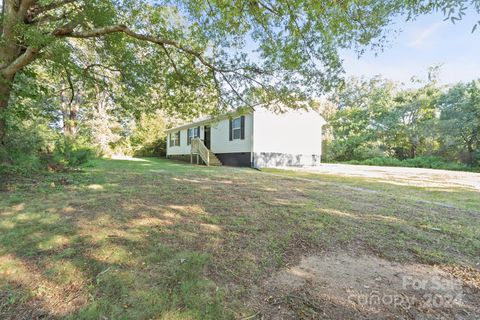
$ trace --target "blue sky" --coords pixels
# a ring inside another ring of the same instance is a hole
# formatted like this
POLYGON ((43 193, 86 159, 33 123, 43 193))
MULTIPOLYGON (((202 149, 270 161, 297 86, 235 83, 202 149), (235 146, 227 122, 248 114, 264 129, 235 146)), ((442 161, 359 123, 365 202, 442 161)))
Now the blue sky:
POLYGON ((426 78, 428 66, 442 64, 440 75, 440 83, 447 84, 480 78, 480 29, 471 34, 472 26, 480 19, 474 12, 469 12, 464 19, 453 24, 449 21, 443 21, 444 17, 440 12, 420 17, 413 21, 406 22, 400 18, 395 21, 394 28, 402 30, 396 38, 390 40, 389 46, 382 52, 378 52, 376 57, 374 52, 368 52, 358 59, 355 53, 347 51, 341 53, 344 60, 344 66, 347 76, 363 76, 368 78, 380 74, 384 77, 396 81, 403 82, 408 86, 409 79, 414 75, 420 78, 426 78))

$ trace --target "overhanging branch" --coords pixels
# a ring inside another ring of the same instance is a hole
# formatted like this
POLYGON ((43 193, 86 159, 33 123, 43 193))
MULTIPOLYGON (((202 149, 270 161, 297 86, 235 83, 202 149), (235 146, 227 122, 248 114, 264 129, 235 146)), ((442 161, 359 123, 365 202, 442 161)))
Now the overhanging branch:
POLYGON ((180 52, 189 55, 198 61, 205 67, 213 72, 217 91, 220 87, 214 74, 219 74, 228 85, 239 100, 249 105, 243 98, 241 94, 235 87, 226 74, 230 73, 243 78, 265 88, 264 84, 254 78, 250 73, 264 74, 266 72, 253 66, 239 66, 229 67, 219 66, 202 55, 201 50, 197 50, 183 45, 177 41, 166 38, 146 34, 142 34, 134 31, 124 24, 120 24, 80 31, 75 31, 76 24, 71 23, 57 29, 52 34, 59 38, 77 38, 81 39, 98 38, 111 34, 118 33, 122 33, 134 39, 159 45, 165 52, 176 73, 180 76, 180 80, 184 80, 169 52, 167 47, 175 48, 180 52))
POLYGON ((231 69, 219 67, 214 65, 210 62, 199 52, 191 48, 181 45, 179 42, 169 39, 142 34, 133 31, 125 25, 120 24, 83 31, 74 31, 71 27, 60 28, 54 31, 53 35, 58 37, 77 38, 94 38, 103 36, 114 33, 123 33, 131 37, 139 40, 157 44, 161 46, 170 46, 195 57, 203 65, 213 70, 221 72, 233 72, 243 69, 241 68, 233 68, 231 69))
POLYGON ((36 57, 39 51, 37 48, 32 47, 28 47, 24 53, 22 54, 16 59, 2 70, 1 71, 2 75, 7 78, 12 76, 26 66, 32 62, 36 57))

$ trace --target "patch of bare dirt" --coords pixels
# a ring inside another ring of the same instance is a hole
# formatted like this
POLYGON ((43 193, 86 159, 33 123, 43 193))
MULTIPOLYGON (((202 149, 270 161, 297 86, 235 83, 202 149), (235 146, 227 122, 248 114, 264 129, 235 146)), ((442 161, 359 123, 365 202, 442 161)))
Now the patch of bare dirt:
POLYGON ((447 269, 415 263, 405 264, 391 262, 371 255, 357 255, 343 252, 304 257, 299 264, 278 272, 266 280, 264 285, 263 299, 256 300, 255 307, 264 319, 473 319, 480 319, 480 289, 465 282, 464 277, 457 277, 447 269))

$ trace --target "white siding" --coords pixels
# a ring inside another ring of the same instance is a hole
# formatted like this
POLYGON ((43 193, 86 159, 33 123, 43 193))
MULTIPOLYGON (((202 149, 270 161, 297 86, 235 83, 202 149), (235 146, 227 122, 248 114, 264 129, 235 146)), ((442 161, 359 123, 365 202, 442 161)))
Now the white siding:
POLYGON ((240 139, 229 141, 229 119, 223 119, 216 123, 211 124, 211 148, 212 152, 217 153, 232 153, 247 152, 251 152, 252 144, 252 137, 253 139, 252 131, 253 119, 252 114, 246 114, 245 117, 245 140, 240 139))
MULTIPOLYGON (((170 132, 167 136, 167 156, 170 155, 183 155, 190 154, 191 146, 192 145, 187 145, 187 129, 178 130, 180 131, 180 146, 170 146, 170 134, 174 134, 179 131, 174 131, 170 132)), ((200 137, 203 138, 203 126, 200 126, 200 137)), ((193 126, 196 127, 198 126, 193 126)))
MULTIPOLYGON (((229 138, 229 119, 222 119, 217 122, 203 125, 200 126, 200 139, 204 138, 204 125, 210 125, 211 129, 211 150, 215 153, 228 153, 251 152, 252 148, 252 138, 253 118, 252 114, 245 114, 245 139, 238 139, 230 141, 229 138)), ((191 145, 187 145, 187 128, 184 129, 180 130, 181 134, 180 141, 180 146, 170 146, 170 142, 169 135, 167 138, 167 156, 172 155, 185 155, 190 154, 191 145)), ((173 134, 178 131, 173 131, 168 134, 173 134)), ((198 126, 192 126, 193 128, 198 126)))
POLYGON ((326 121, 315 111, 293 110, 280 114, 276 114, 270 111, 263 109, 259 109, 254 112, 254 142, 253 147, 255 167, 273 167, 294 165, 295 166, 305 166, 318 165, 320 161, 322 145, 322 127, 326 121))
MULTIPOLYGON (((213 123, 205 123, 201 125, 200 137, 204 139, 204 126, 208 124, 211 128, 211 151, 217 154, 228 153, 253 153, 254 167, 310 166, 319 165, 322 151, 322 127, 326 122, 316 111, 292 110, 278 115, 266 109, 259 108, 252 113, 245 115, 245 139, 229 140, 229 118, 223 119, 213 123)), ((169 146, 170 138, 167 142, 167 155, 189 155, 191 146, 187 144, 187 127, 180 131, 180 146, 174 147, 169 146)), ((191 128, 198 126, 193 124, 191 128)), ((177 132, 172 130, 171 134, 177 132)))

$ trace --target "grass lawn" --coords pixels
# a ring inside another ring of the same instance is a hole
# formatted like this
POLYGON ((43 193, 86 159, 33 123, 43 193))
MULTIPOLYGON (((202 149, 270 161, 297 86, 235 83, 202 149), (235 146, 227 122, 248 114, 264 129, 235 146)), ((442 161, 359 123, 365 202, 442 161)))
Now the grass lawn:
MULTIPOLYGON (((151 319, 246 318, 260 315, 257 302, 266 299, 262 283, 272 274, 296 262, 303 256, 319 252, 360 251, 389 261, 447 266, 467 270, 466 276, 478 279, 480 260, 480 196, 477 192, 456 187, 437 189, 392 184, 364 179, 276 170, 259 171, 248 169, 196 166, 159 159, 137 159, 137 161, 117 160, 95 160, 78 172, 50 174, 11 182, 0 193, 0 318, 27 319, 34 317, 84 319, 151 319)), ((297 316, 307 318, 312 315, 302 311, 297 316)))

